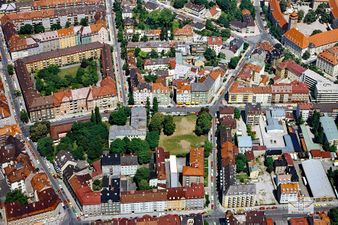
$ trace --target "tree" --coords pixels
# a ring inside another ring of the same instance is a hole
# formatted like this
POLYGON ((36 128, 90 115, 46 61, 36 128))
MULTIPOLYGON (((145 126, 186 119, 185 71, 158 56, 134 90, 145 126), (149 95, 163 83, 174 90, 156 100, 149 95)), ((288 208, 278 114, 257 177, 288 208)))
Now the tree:
POLYGON ((134 105, 134 98, 132 93, 128 93, 128 105, 134 105))
MULTIPOLYGON (((242 0, 239 7, 240 7, 241 10, 245 9, 249 10, 252 16, 256 15, 255 14, 255 8, 250 0, 242 0)), ((286 0, 281 0, 284 1, 286 0)))
POLYGON ((212 151, 212 144, 211 142, 207 140, 204 145, 204 157, 207 158, 208 158, 210 154, 212 151))
POLYGON ((152 149, 156 149, 154 148, 158 147, 160 136, 158 131, 151 131, 147 133, 146 138, 147 143, 148 141, 149 147, 152 149))
POLYGON ((216 59, 216 53, 213 49, 209 48, 208 47, 204 53, 204 56, 207 61, 211 61, 216 59))
POLYGON ((21 110, 20 113, 20 120, 24 123, 28 123, 29 119, 28 114, 25 110, 21 110))
POLYGON ((174 121, 172 116, 168 115, 167 114, 164 118, 163 125, 163 130, 164 134, 170 136, 168 135, 172 135, 175 131, 176 127, 176 125, 174 121))
POLYGON ((237 108, 235 108, 234 111, 234 118, 238 120, 240 119, 241 115, 241 111, 237 108))
POLYGON ((332 152, 337 152, 337 147, 335 145, 331 145, 329 148, 329 151, 332 152))
POLYGON ((6 199, 5 202, 8 203, 16 202, 21 204, 22 205, 27 205, 28 203, 28 197, 23 194, 19 189, 16 189, 12 191, 7 193, 6 195, 6 199))
POLYGON ((302 57, 305 61, 306 60, 309 59, 311 55, 309 51, 305 51, 302 57))
POLYGON ((153 115, 158 112, 158 107, 159 101, 158 103, 157 97, 155 97, 153 98, 153 102, 152 113, 153 115))
POLYGON ((65 28, 69 28, 71 25, 71 24, 68 20, 65 25, 65 28))
POLYGON ((304 13, 305 14, 303 10, 299 10, 298 13, 298 22, 301 22, 304 17, 304 13))
POLYGON ((113 153, 125 153, 127 148, 127 143, 123 140, 119 138, 118 138, 114 140, 113 140, 110 145, 110 152, 113 153))
POLYGON ((287 1, 285 0, 281 0, 279 3, 281 11, 284 12, 286 11, 287 5, 287 1))
POLYGON ((95 120, 96 124, 98 124, 102 122, 102 119, 100 114, 99 107, 96 106, 95 109, 95 120))
POLYGON ((305 16, 303 21, 308 24, 310 24, 316 21, 317 17, 316 13, 312 10, 309 10, 307 14, 305 16))
POLYGON ((149 124, 149 131, 156 131, 160 133, 163 127, 163 125, 164 117, 162 113, 161 113, 158 112, 153 115, 149 124))
POLYGON ((145 35, 143 35, 141 39, 142 42, 148 42, 148 37, 145 35))
POLYGON ((246 167, 247 160, 244 154, 240 153, 236 156, 236 172, 238 173, 243 172, 247 172, 247 165, 246 167))
POLYGON ((187 2, 187 0, 174 0, 173 7, 177 9, 183 8, 184 6, 187 2))
POLYGON ((53 140, 49 137, 42 137, 44 138, 40 138, 37 143, 37 149, 41 155, 45 157, 49 160, 51 161, 54 155, 54 153, 53 140))
POLYGON ((236 56, 237 57, 232 57, 230 60, 229 64, 229 68, 234 69, 236 68, 238 63, 239 63, 240 57, 236 56))
POLYGON ((80 25, 83 26, 88 26, 88 19, 86 18, 82 18, 80 21, 80 25))
POLYGON ((337 225, 338 223, 338 207, 334 207, 336 208, 332 208, 330 209, 328 214, 330 218, 333 225, 337 225))
POLYGON ((40 23, 39 24, 35 24, 34 27, 34 33, 41 33, 45 32, 45 30, 44 26, 40 23))
POLYGON ((140 36, 139 34, 135 33, 134 35, 133 33, 132 40, 130 41, 135 42, 139 42, 140 36))
POLYGON ((323 33, 321 32, 323 31, 317 29, 313 30, 312 34, 311 35, 311 36, 319 33, 323 33))
POLYGON ((156 58, 154 59, 159 58, 159 56, 158 52, 154 49, 153 48, 149 54, 150 59, 151 58, 156 58))
POLYGON ((12 64, 8 64, 7 66, 7 70, 9 75, 13 75, 14 73, 14 66, 12 64))
POLYGON ((130 113, 130 109, 128 107, 120 106, 112 112, 111 113, 109 119, 109 123, 112 125, 117 125, 122 126, 120 125, 125 125, 128 119, 128 117, 130 113))
POLYGON ((202 108, 199 113, 196 121, 195 130, 195 134, 199 136, 202 135, 208 134, 208 133, 211 128, 211 120, 212 118, 210 114, 209 115, 209 110, 205 108, 202 108))
POLYGON ((22 34, 32 34, 34 29, 32 25, 28 24, 24 24, 26 25, 20 27, 19 33, 22 34))
POLYGON ((142 168, 137 169, 135 176, 133 178, 134 181, 137 185, 138 189, 146 187, 148 185, 145 185, 144 180, 148 184, 150 177, 150 171, 149 169, 145 167, 140 167, 142 168))
POLYGON ((35 142, 39 140, 41 138, 46 137, 49 133, 49 122, 45 121, 41 121, 43 122, 37 122, 33 125, 30 128, 30 136, 31 140, 35 142))
POLYGON ((266 157, 264 164, 267 168, 267 170, 270 174, 272 172, 274 167, 273 164, 274 161, 273 161, 272 157, 266 157))
POLYGON ((323 24, 324 23, 331 23, 331 16, 329 12, 327 12, 323 13, 320 17, 319 22, 323 24))
POLYGON ((150 110, 150 101, 149 97, 147 97, 146 102, 146 108, 147 120, 149 124, 150 110))
MULTIPOLYGON (((60 24, 61 23, 56 23, 51 25, 51 30, 58 30, 62 28, 60 24)), ((67 22, 65 26, 66 28, 68 24, 69 25, 68 28, 70 25, 70 22, 67 22)))
POLYGON ((208 6, 208 0, 193 0, 192 2, 195 4, 199 5, 203 5, 208 6))
POLYGON ((141 49, 139 48, 135 48, 134 52, 134 56, 137 57, 138 57, 140 52, 141 52, 141 49))
POLYGON ((94 191, 98 191, 102 189, 102 182, 99 180, 97 179, 93 181, 93 189, 94 191))

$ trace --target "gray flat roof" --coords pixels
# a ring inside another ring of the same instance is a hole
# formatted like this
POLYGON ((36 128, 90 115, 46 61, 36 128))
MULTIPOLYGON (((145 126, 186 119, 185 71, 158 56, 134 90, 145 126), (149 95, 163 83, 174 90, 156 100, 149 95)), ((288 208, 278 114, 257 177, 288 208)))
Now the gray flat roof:
POLYGON ((326 116, 322 116, 324 117, 320 117, 320 121, 327 139, 330 141, 338 140, 338 130, 335 123, 334 118, 326 116))
POLYGON ((314 198, 331 197, 332 197, 336 198, 335 194, 330 183, 328 179, 325 171, 322 165, 320 160, 315 159, 311 159, 302 162, 303 169, 307 180, 314 198))

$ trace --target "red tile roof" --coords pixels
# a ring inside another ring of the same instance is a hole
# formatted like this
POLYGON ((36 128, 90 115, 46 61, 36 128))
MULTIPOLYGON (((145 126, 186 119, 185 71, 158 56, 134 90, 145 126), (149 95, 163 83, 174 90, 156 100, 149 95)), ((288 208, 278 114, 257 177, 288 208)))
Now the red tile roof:
POLYGON ((192 148, 190 149, 189 166, 183 166, 183 171, 182 169, 183 176, 204 176, 204 148, 202 147, 198 147, 196 148, 192 148))
MULTIPOLYGON (((69 183, 75 194, 79 202, 82 206, 85 205, 96 205, 101 204, 101 199, 100 192, 93 192, 89 186, 88 183, 89 182, 88 177, 87 175, 75 175, 71 178, 69 179, 69 183)), ((89 178, 90 180, 90 175, 89 178)))
POLYGON ((165 152, 163 148, 159 147, 155 150, 156 168, 157 178, 160 180, 165 180, 166 178, 165 163, 165 159, 169 157, 168 155, 169 154, 165 152))
POLYGON ((301 32, 294 28, 289 29, 284 35, 288 40, 292 42, 299 47, 303 49, 308 47, 309 45, 309 40, 307 36, 306 36, 301 32))
POLYGON ((295 62, 296 61, 291 60, 288 60, 284 61, 277 66, 281 69, 286 69, 299 76, 306 70, 305 68, 295 62))
POLYGON ((223 43, 222 37, 215 37, 212 36, 208 37, 208 45, 216 45, 221 46, 223 43))
POLYGON ((329 0, 329 5, 331 9, 331 14, 332 14, 334 18, 338 18, 338 0, 329 0))
POLYGON ((6 217, 7 221, 13 221, 28 217, 55 210, 60 203, 61 202, 59 198, 52 188, 48 188, 40 192, 37 192, 37 194, 39 201, 27 204, 28 205, 22 205, 19 203, 5 203, 6 217))
POLYGON ((333 47, 325 50, 318 55, 318 59, 319 58, 331 64, 332 65, 338 65, 338 46, 334 47, 333 47))
POLYGON ((132 203, 146 202, 161 201, 166 201, 167 199, 167 191, 165 190, 151 189, 153 190, 135 191, 121 192, 121 201, 120 199, 121 204, 132 203))
POLYGON ((191 25, 188 24, 184 26, 185 27, 175 29, 174 32, 174 36, 193 36, 193 29, 191 25))
POLYGON ((280 28, 284 30, 287 29, 287 24, 288 24, 280 8, 279 1, 277 0, 270 0, 269 5, 270 5, 270 9, 273 17, 277 22, 280 28))

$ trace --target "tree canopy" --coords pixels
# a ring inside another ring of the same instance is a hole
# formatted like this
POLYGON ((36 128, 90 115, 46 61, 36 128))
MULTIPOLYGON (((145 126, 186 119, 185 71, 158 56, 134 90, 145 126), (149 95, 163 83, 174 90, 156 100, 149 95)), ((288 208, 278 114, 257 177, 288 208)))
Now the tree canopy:
POLYGON ((208 134, 208 133, 211 128, 211 123, 212 117, 209 113, 209 110, 206 108, 202 108, 199 113, 196 121, 195 130, 196 135, 199 135, 197 136, 208 134))
POLYGON ((112 125, 126 125, 128 118, 130 115, 130 108, 124 106, 120 106, 112 112, 111 113, 109 119, 109 123, 112 125))
POLYGON ((43 121, 41 122, 37 122, 33 125, 30 128, 30 137, 32 141, 36 142, 41 138, 46 137, 49 133, 50 123, 47 121, 43 121))
POLYGON ((44 138, 40 138, 37 143, 37 149, 41 155, 45 157, 49 160, 52 161, 54 154, 53 140, 49 137, 42 137, 44 138))
POLYGON ((28 204, 28 197, 23 194, 19 189, 18 189, 11 191, 6 194, 6 198, 5 202, 7 203, 16 202, 21 204, 24 205, 28 204))
POLYGON ((174 121, 172 116, 171 115, 167 115, 164 117, 163 124, 163 130, 164 134, 170 136, 168 135, 172 135, 175 131, 176 127, 176 125, 174 121))
POLYGON ((145 167, 140 167, 136 172, 135 177, 134 175, 133 179, 136 184, 138 188, 138 190, 146 190, 152 188, 149 185, 150 174, 150 170, 149 169, 145 167))

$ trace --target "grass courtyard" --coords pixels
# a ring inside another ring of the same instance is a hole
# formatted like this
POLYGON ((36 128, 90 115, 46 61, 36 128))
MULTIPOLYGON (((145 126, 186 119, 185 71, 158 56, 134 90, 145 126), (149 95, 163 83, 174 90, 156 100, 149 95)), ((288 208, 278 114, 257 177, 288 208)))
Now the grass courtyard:
POLYGON ((59 77, 63 78, 67 75, 69 75, 73 77, 75 77, 78 70, 79 70, 80 66, 81 65, 77 65, 73 66, 70 66, 66 68, 60 68, 60 70, 58 74, 59 77))
POLYGON ((176 125, 176 129, 173 135, 167 136, 161 133, 160 139, 159 146, 163 147, 165 150, 170 152, 170 154, 177 155, 184 155, 188 153, 191 146, 202 146, 207 139, 207 136, 198 136, 194 133, 195 125, 197 117, 192 114, 185 116, 175 116, 174 121, 176 125))

